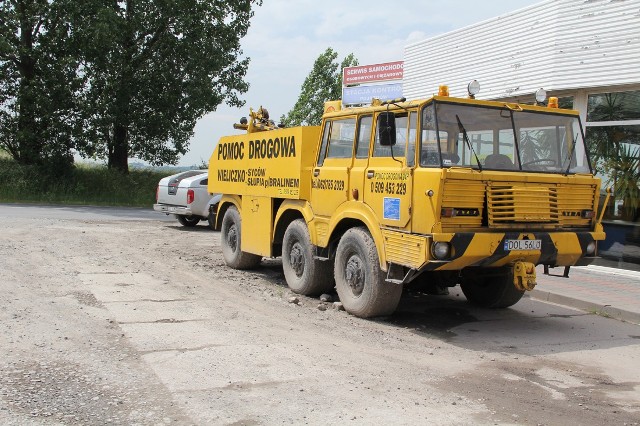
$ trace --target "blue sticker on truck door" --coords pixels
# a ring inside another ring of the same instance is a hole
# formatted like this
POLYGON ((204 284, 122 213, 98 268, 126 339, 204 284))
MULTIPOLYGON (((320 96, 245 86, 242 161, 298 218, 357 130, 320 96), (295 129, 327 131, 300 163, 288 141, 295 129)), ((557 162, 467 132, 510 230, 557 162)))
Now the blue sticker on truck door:
POLYGON ((394 198, 384 197, 383 206, 383 218, 389 220, 400 220, 400 198, 394 198))

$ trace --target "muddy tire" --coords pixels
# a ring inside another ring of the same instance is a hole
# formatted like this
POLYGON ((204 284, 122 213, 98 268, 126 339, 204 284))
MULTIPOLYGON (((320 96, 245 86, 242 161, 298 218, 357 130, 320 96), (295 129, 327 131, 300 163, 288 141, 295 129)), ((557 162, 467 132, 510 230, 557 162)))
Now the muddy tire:
POLYGON ((512 306, 522 298, 524 291, 518 290, 513 283, 513 273, 511 268, 500 268, 495 270, 471 271, 464 271, 460 285, 463 292, 468 301, 478 306, 486 308, 506 308, 512 306))
POLYGON ((194 227, 200 222, 201 218, 197 216, 176 215, 177 219, 182 226, 189 227, 194 227))
POLYGON ((235 269, 251 269, 257 267, 260 263, 262 257, 257 255, 244 252, 241 249, 241 221, 240 214, 234 205, 227 209, 223 218, 221 230, 221 241, 223 257, 228 266, 235 269))
POLYGON ((373 238, 365 228, 350 228, 341 238, 337 248, 334 271, 337 292, 346 311, 358 317, 365 318, 388 315, 394 312, 399 302, 402 292, 402 285, 385 282, 385 274, 380 268, 379 259, 373 238))
POLYGON ((291 222, 284 234, 282 252, 282 259, 284 274, 288 285, 291 290, 296 293, 308 296, 317 296, 323 293, 331 291, 334 286, 333 275, 330 261, 322 261, 314 258, 313 247, 311 243, 308 229, 305 223, 302 219, 298 219, 291 222))

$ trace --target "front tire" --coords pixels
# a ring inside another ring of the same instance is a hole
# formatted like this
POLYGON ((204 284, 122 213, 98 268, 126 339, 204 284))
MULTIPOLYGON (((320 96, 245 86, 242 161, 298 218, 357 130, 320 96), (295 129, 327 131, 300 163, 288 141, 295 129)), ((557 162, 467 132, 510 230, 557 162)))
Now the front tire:
POLYGON ((251 269, 257 267, 260 263, 262 257, 254 254, 243 252, 241 249, 241 221, 240 214, 234 205, 227 209, 223 218, 221 232, 221 241, 223 257, 228 266, 235 269, 251 269))
POLYGON ((200 222, 201 218, 197 216, 176 215, 179 222, 182 226, 189 227, 194 227, 200 222))
POLYGON ((314 258, 313 251, 308 229, 305 223, 302 219, 297 219, 290 223, 284 234, 282 252, 282 259, 284 274, 288 285, 293 292, 308 296, 316 296, 326 292, 331 291, 334 285, 330 261, 322 261, 314 258))
POLYGON ((402 286, 386 282, 384 273, 380 267, 378 255, 374 240, 366 229, 360 227, 347 230, 340 240, 337 248, 334 273, 337 292, 346 311, 358 317, 365 318, 388 315, 394 312, 399 302, 402 292, 402 286))
POLYGON ((462 280, 460 285, 463 292, 468 301, 478 306, 486 308, 506 308, 511 306, 518 302, 524 294, 524 291, 517 289, 514 284, 512 268, 504 267, 504 268, 468 271, 463 271, 462 280))

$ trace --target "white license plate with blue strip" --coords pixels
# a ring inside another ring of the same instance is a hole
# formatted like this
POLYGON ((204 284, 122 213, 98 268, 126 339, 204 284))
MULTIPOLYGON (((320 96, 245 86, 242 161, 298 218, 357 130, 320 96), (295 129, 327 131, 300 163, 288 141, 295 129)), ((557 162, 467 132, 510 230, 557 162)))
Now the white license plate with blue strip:
POLYGON ((505 240, 504 245, 504 251, 518 251, 537 250, 541 250, 541 240, 505 240))

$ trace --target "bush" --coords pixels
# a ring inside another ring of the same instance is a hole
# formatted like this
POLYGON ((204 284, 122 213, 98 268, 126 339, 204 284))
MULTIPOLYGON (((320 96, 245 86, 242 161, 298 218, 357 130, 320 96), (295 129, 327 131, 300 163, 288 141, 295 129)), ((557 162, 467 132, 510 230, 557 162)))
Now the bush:
POLYGON ((175 173, 171 170, 153 169, 134 169, 127 175, 108 169, 104 166, 77 165, 66 171, 34 166, 21 166, 11 159, 4 157, 0 158, 0 202, 17 202, 63 204, 150 207, 155 201, 156 187, 161 178, 175 173))

